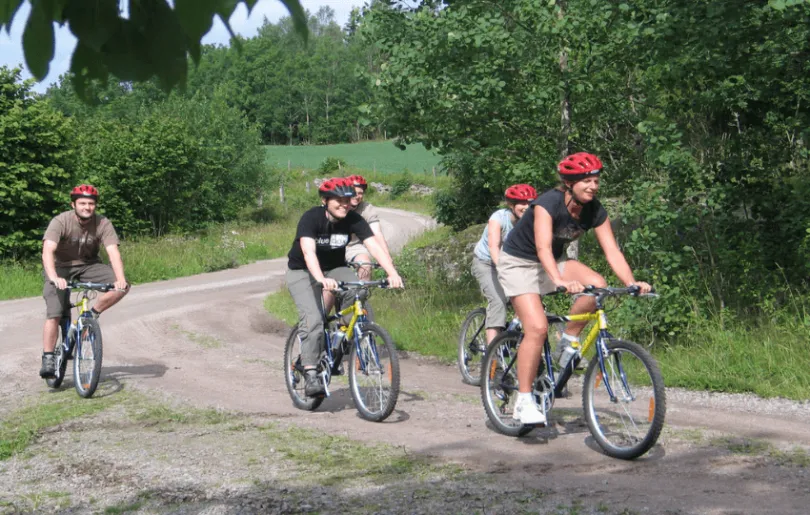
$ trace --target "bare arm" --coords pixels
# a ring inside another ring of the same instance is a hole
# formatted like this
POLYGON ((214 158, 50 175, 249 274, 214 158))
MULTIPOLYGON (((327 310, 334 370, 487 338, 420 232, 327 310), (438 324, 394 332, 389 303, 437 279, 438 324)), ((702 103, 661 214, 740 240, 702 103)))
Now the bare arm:
POLYGON ((553 221, 551 215, 543 208, 539 206, 534 206, 534 232, 537 255, 547 274, 554 284, 558 286, 564 286, 566 285, 558 270, 556 261, 554 257, 552 248, 553 234, 553 221))
POLYGON ((66 280, 58 277, 55 268, 55 253, 58 243, 50 240, 44 240, 43 243, 42 257, 43 269, 48 280, 54 283, 58 289, 65 289, 67 285, 66 280))
POLYGON ((372 231, 376 238, 376 240, 380 245, 384 252, 390 257, 390 250, 388 246, 380 223, 378 222, 374 222, 370 224, 370 226, 372 231))
POLYGON ((321 269, 316 250, 316 244, 314 238, 304 237, 300 237, 300 243, 307 269, 316 281, 322 283, 326 289, 336 289, 337 285, 336 281, 325 277, 321 269), (335 284, 326 284, 330 281, 335 284))
POLYGON ((117 243, 105 247, 108 256, 115 275, 116 277, 115 288, 121 290, 126 290, 128 287, 124 271, 124 266, 117 243))
POLYGON ((363 243, 377 261, 386 272, 388 275, 388 279, 391 287, 398 288, 404 287, 403 286, 402 280, 394 266, 390 256, 380 245, 375 237, 373 236, 363 240, 363 243))
POLYGON ((490 220, 487 227, 488 237, 488 245, 492 263, 497 266, 499 259, 499 255, 501 247, 501 225, 495 220, 490 220))
POLYGON ((609 219, 606 219, 604 223, 595 228, 594 232, 599 243, 604 252, 609 265, 616 275, 625 285, 629 286, 635 283, 632 271, 616 242, 609 219))

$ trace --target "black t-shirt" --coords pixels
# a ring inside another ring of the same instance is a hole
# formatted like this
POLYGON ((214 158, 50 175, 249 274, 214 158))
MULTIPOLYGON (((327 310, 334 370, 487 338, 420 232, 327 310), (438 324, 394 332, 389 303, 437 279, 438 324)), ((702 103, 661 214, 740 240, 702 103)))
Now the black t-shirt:
POLYGON ((557 189, 553 189, 544 193, 534 200, 508 236, 503 246, 503 251, 510 255, 539 262, 534 235, 534 206, 539 206, 547 211, 553 219, 552 250, 555 260, 559 260, 570 243, 576 240, 587 231, 604 223, 608 216, 607 212, 598 200, 594 199, 583 206, 579 221, 574 219, 569 212, 565 204, 565 193, 557 189))
POLYGON ((328 271, 345 265, 345 248, 354 234, 362 241, 374 235, 368 223, 360 215, 353 211, 349 211, 344 219, 332 222, 327 219, 325 206, 319 206, 311 209, 303 214, 298 224, 296 236, 291 249, 288 254, 288 267, 293 270, 307 270, 306 264, 300 242, 300 237, 308 237, 314 239, 316 243, 316 252, 322 272, 328 271))

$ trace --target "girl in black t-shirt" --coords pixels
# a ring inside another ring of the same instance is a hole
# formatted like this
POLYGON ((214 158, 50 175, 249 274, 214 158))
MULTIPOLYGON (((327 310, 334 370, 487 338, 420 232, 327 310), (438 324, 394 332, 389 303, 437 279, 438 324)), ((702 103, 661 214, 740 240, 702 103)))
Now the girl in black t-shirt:
MULTIPOLYGON (((337 289, 337 281, 356 281, 357 277, 351 269, 345 266, 345 248, 354 234, 359 238, 388 275, 389 287, 400 288, 404 286, 388 253, 378 244, 368 223, 358 214, 350 210, 350 200, 355 194, 353 186, 347 179, 337 178, 325 181, 319 188, 322 204, 305 212, 298 224, 296 236, 288 255, 287 286, 299 312, 299 336, 301 340, 301 356, 306 378, 305 393, 309 396, 323 396, 326 390, 315 372, 323 345, 323 315, 321 308, 321 297, 327 314, 334 303, 334 296, 330 290, 337 289)), ((353 293, 346 296, 353 298, 353 293)))
MULTIPOLYGON (((589 230, 593 230, 609 264, 618 278, 627 285, 638 285, 643 293, 650 292, 650 284, 635 281, 633 274, 616 242, 607 213, 596 197, 599 187, 601 162, 596 156, 586 153, 577 153, 564 159, 558 166, 561 187, 545 192, 535 200, 506 240, 498 267, 499 280, 523 325, 525 335, 519 348, 517 370, 520 393, 512 416, 525 424, 544 424, 545 417, 534 401, 531 391, 541 357, 542 345, 546 338, 548 327, 541 296, 563 286, 570 293, 582 292, 585 284, 606 287, 606 281, 601 275, 578 261, 566 259, 567 246, 589 230)), ((559 343, 561 347, 579 341, 579 334, 585 326, 585 322, 571 322, 567 326, 559 343)), ((582 296, 571 307, 571 315, 595 310, 594 298, 582 296)))

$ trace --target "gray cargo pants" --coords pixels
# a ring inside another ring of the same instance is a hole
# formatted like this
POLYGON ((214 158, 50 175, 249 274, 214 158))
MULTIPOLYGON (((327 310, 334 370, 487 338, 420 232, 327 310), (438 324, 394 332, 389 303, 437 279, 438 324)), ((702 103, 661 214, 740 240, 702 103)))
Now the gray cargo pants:
MULTIPOLYGON (((295 303, 299 313, 298 329, 301 342, 302 365, 306 367, 316 366, 320 358, 320 354, 323 349, 323 332, 322 293, 323 289, 321 284, 315 280, 308 270, 294 270, 288 269, 286 273, 286 281, 288 289, 295 303)), ((357 276, 351 268, 341 267, 323 273, 326 277, 339 281, 358 281, 357 276)), ((353 302, 355 295, 351 292, 346 292, 341 295, 341 304, 345 306, 347 302, 353 302)))
POLYGON ((508 300, 499 281, 496 268, 491 262, 485 262, 477 257, 473 257, 471 269, 473 275, 478 282, 484 295, 488 302, 486 309, 486 328, 506 328, 507 304, 508 300))

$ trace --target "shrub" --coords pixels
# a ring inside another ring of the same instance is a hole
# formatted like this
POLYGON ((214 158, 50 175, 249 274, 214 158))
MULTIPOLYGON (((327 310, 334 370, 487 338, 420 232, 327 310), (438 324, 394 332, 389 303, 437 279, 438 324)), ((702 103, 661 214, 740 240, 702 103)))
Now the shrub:
POLYGON ((339 158, 330 156, 324 159, 320 166, 318 170, 323 174, 333 174, 337 172, 346 167, 346 162, 339 158))

